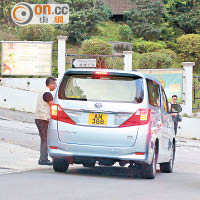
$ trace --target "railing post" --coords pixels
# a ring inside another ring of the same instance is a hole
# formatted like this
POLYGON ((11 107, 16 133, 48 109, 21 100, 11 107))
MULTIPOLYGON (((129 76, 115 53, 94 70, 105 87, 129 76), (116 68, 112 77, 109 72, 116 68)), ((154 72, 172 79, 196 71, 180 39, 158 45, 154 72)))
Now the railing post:
POLYGON ((67 36, 57 36, 58 44, 58 80, 59 82, 62 78, 65 72, 65 58, 66 48, 66 44, 67 36))
POLYGON ((131 71, 132 71, 132 51, 125 51, 123 52, 124 58, 124 70, 131 71))
POLYGON ((193 62, 182 62, 183 70, 184 74, 183 85, 183 95, 184 93, 183 100, 184 101, 183 108, 183 113, 187 114, 188 115, 192 115, 192 100, 193 84, 193 68, 195 65, 195 63, 193 62))

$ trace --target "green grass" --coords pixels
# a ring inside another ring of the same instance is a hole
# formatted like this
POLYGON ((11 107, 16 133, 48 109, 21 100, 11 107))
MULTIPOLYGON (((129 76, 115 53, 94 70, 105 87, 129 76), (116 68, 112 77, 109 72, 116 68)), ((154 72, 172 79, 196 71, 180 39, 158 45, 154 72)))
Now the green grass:
POLYGON ((93 39, 100 39, 106 41, 120 41, 120 39, 119 30, 121 25, 118 23, 113 22, 111 21, 107 21, 109 22, 104 22, 100 24, 97 25, 97 31, 95 35, 90 38, 93 39))

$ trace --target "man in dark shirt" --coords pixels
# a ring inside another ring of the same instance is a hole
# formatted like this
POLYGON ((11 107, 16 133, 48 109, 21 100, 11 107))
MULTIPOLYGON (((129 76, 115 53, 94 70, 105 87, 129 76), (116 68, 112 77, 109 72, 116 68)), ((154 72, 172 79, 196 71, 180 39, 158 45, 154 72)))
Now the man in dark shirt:
POLYGON ((177 97, 178 99, 177 95, 173 95, 172 98, 172 100, 169 104, 169 110, 171 114, 170 114, 172 117, 172 119, 174 123, 174 127, 175 135, 177 134, 178 122, 177 116, 178 118, 178 113, 177 112, 173 112, 172 107, 173 104, 177 104, 177 97))

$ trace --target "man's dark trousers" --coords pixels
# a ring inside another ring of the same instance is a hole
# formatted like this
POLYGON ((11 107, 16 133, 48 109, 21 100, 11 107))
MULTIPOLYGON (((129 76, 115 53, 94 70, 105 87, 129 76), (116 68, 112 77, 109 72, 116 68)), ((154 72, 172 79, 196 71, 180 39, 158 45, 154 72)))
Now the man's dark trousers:
POLYGON ((35 119, 35 122, 39 131, 40 139, 41 139, 40 150, 40 161, 47 160, 48 160, 48 154, 47 139, 47 132, 49 121, 45 120, 35 119))
POLYGON ((174 123, 174 130, 176 136, 177 133, 178 123, 177 116, 172 116, 172 119, 174 123))

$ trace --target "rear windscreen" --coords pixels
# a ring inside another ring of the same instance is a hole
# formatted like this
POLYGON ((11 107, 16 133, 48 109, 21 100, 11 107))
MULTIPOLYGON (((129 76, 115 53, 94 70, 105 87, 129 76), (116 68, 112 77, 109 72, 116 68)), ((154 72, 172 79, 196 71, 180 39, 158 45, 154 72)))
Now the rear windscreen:
POLYGON ((142 103, 144 94, 143 85, 143 79, 141 78, 122 77, 118 76, 112 76, 98 77, 90 75, 66 75, 63 81, 59 90, 59 98, 62 99, 76 100, 89 101, 104 101, 119 102, 123 102, 142 103))

